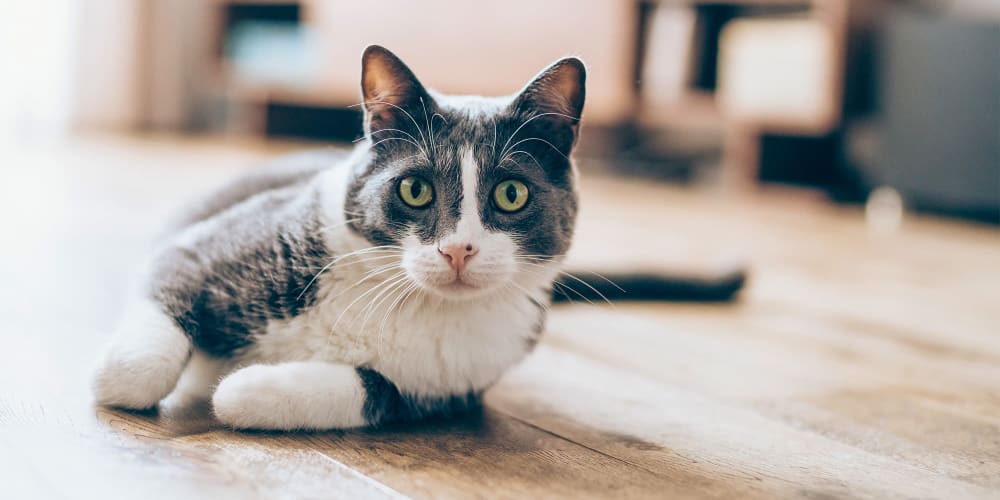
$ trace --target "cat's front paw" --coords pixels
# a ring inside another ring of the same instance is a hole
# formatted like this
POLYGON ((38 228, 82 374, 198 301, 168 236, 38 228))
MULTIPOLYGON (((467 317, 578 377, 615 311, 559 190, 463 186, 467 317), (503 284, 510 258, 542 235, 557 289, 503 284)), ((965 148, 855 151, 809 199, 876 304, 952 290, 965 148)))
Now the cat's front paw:
POLYGON ((263 365, 254 365, 237 371, 223 379, 216 389, 212 399, 213 410, 217 419, 224 424, 239 429, 263 429, 274 428, 275 415, 268 415, 269 407, 275 402, 276 388, 268 376, 268 367, 263 365))
POLYGON ((91 380, 91 388, 97 405, 138 410, 152 408, 172 390, 176 376, 164 375, 160 367, 169 363, 169 360, 153 355, 145 356, 111 351, 101 360, 91 380))
POLYGON ((215 415, 220 422, 236 429, 280 430, 349 428, 367 425, 362 413, 365 396, 355 369, 350 366, 317 362, 294 362, 275 365, 254 365, 239 370, 224 378, 215 391, 212 401, 215 415))
POLYGON ((132 305, 127 312, 113 341, 98 364, 90 384, 96 404, 131 409, 146 409, 154 406, 172 391, 189 357, 191 346, 188 338, 155 303, 144 301, 132 305))

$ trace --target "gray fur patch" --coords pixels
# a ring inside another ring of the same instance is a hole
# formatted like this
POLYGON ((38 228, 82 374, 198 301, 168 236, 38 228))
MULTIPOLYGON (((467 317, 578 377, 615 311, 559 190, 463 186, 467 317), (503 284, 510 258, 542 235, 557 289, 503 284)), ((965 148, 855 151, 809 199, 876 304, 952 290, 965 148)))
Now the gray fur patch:
POLYGON ((442 397, 417 397, 401 393, 394 384, 375 370, 361 367, 356 369, 366 394, 363 412, 368 425, 377 427, 382 425, 420 420, 433 416, 442 417, 449 417, 470 412, 480 407, 479 394, 471 393, 442 397))
POLYGON ((318 204, 313 191, 294 185, 260 193, 224 211, 204 223, 211 224, 212 235, 185 246, 172 246, 157 257, 150 285, 150 293, 189 336, 196 347, 214 356, 227 356, 252 343, 252 335, 262 331, 269 321, 295 317, 315 302, 316 287, 306 286, 330 259, 321 236, 321 227, 317 216, 318 204))

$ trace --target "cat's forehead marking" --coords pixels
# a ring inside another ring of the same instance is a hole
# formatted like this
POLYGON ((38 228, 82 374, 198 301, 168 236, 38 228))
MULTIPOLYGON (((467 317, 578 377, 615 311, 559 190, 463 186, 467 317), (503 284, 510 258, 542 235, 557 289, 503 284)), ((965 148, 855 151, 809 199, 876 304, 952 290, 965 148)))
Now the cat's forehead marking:
POLYGON ((474 155, 472 147, 467 147, 462 154, 460 164, 462 197, 460 226, 464 222, 477 226, 481 226, 478 204, 479 164, 474 155))
POLYGON ((457 202, 457 211, 455 224, 447 228, 443 228, 436 236, 438 246, 445 246, 455 244, 480 243, 485 231, 480 213, 479 187, 480 181, 479 164, 471 146, 464 146, 455 151, 458 166, 455 180, 442 187, 451 191, 457 202))

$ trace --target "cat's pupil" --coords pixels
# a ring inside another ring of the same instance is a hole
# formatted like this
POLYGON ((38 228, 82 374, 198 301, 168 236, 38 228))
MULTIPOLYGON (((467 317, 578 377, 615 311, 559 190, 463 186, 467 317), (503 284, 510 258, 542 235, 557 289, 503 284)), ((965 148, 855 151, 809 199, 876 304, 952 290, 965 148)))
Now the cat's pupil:
POLYGON ((510 203, 514 203, 517 198, 518 191, 515 185, 509 184, 505 190, 505 194, 507 198, 510 203))
POLYGON ((410 185, 411 197, 414 199, 418 199, 423 190, 423 183, 419 182, 414 182, 410 185))

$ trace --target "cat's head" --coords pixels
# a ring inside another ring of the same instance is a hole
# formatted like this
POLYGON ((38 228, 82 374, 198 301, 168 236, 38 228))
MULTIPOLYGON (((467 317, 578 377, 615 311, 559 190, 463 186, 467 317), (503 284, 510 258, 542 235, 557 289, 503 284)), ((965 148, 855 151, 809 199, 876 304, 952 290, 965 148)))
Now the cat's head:
POLYGON ((438 296, 458 300, 481 297, 494 291, 542 284, 554 277, 555 267, 569 247, 578 207, 571 153, 577 140, 585 92, 585 67, 578 58, 564 58, 547 67, 515 95, 502 98, 446 96, 427 90, 401 60, 383 47, 371 46, 364 52, 362 76, 365 140, 370 148, 353 175, 344 211, 351 228, 375 246, 395 247, 405 276, 418 286, 438 296))

